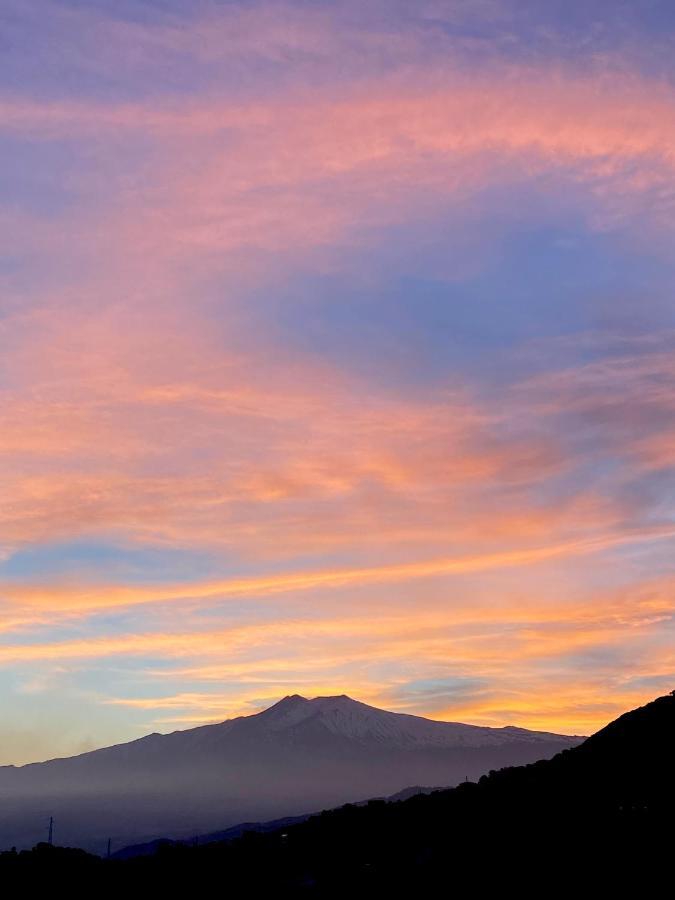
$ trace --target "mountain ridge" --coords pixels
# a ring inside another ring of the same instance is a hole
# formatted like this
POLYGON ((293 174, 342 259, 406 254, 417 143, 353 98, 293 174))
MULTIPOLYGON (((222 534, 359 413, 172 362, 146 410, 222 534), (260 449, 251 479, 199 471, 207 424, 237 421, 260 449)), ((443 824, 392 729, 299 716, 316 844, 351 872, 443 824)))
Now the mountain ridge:
MULTIPOLYGON (((36 766, 91 757, 97 754, 104 754, 124 748, 129 748, 179 735, 184 736, 221 732, 236 727, 236 723, 258 720, 267 723, 279 718, 288 711, 297 712, 300 708, 307 711, 305 718, 325 716, 327 710, 342 712, 356 709, 380 716, 398 717, 399 721, 418 724, 424 723, 429 732, 450 726, 455 729, 454 737, 458 739, 471 736, 487 738, 494 737, 498 743, 498 736, 506 734, 537 740, 558 740, 578 742, 586 738, 582 735, 566 735, 558 733, 525 728, 513 725, 499 726, 484 726, 429 718, 407 713, 402 713, 381 709, 354 699, 345 694, 319 696, 309 699, 298 694, 292 694, 284 697, 259 712, 229 718, 219 722, 166 732, 153 732, 125 741, 67 756, 52 757, 18 765, 10 764, 0 766, 0 773, 4 770, 23 770, 36 766)), ((297 724, 304 719, 301 715, 296 722, 286 720, 287 725, 297 724)), ((482 746, 481 742, 470 746, 482 746)))
POLYGON ((373 796, 389 796, 413 784, 451 785, 502 766, 534 761, 579 743, 581 738, 507 727, 498 729, 440 721, 378 709, 344 695, 307 698, 291 694, 261 712, 167 734, 153 733, 132 741, 72 756, 0 769, 0 846, 29 846, 37 839, 36 822, 55 816, 63 842, 97 851, 110 837, 117 846, 154 840, 158 834, 174 839, 223 830, 242 822, 263 822, 360 801, 373 796))

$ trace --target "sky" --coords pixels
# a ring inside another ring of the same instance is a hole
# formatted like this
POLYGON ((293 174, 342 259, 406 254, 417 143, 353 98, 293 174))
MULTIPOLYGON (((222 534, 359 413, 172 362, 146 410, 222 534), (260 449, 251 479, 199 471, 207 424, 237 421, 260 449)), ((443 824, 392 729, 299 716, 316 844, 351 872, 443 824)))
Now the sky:
POLYGON ((451 720, 588 734, 626 710, 675 688, 675 6, 665 0, 4 0, 0 6, 0 735, 0 763, 18 764, 258 711, 285 695, 343 694, 392 710, 451 720))

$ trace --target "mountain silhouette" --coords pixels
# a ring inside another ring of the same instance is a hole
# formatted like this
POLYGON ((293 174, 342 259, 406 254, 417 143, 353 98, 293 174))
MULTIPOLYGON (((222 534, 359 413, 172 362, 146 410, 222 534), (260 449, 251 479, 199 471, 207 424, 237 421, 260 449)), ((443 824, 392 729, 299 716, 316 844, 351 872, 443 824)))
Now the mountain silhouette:
POLYGON ((123 861, 105 861, 43 846, 30 853, 0 855, 0 876, 6 885, 19 878, 23 887, 52 883, 57 875, 94 893, 104 886, 127 893, 198 892, 218 883, 233 896, 322 897, 369 896, 480 896, 509 893, 523 897, 592 896, 666 897, 672 894, 673 813, 675 809, 675 696, 669 695, 626 714, 579 745, 565 749, 551 759, 491 772, 474 782, 396 802, 372 801, 362 806, 348 805, 272 831, 246 833, 234 840, 197 847, 161 846, 155 855, 123 861))
POLYGON ((138 740, 72 757, 21 766, 0 768, 0 846, 31 847, 41 836, 40 825, 54 816, 57 842, 101 852, 110 837, 116 848, 161 837, 182 838, 225 829, 243 822, 258 822, 302 814, 377 795, 388 796, 413 784, 453 785, 501 766, 519 764, 550 756, 582 739, 516 728, 489 728, 438 721, 380 710, 342 695, 309 699, 294 695, 255 715, 165 735, 152 734, 138 740))

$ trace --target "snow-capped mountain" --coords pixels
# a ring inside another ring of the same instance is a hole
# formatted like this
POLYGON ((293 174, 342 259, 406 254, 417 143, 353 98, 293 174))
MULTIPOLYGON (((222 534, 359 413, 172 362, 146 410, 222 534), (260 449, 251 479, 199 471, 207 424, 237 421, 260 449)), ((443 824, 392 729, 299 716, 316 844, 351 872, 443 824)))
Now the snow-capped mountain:
POLYGON ((417 716, 385 711, 352 699, 345 695, 320 697, 309 700, 298 695, 286 697, 257 716, 269 731, 276 732, 303 727, 308 724, 319 724, 334 734, 364 743, 379 743, 393 749, 477 747, 500 746, 516 742, 548 743, 552 740, 578 743, 578 739, 542 732, 536 732, 510 726, 499 729, 432 720, 417 716))
POLYGON ((57 841, 101 851, 109 836, 117 846, 161 836, 180 837, 222 829, 242 821, 259 821, 298 814, 378 795, 390 795, 413 784, 453 785, 467 777, 473 780, 490 769, 535 761, 577 744, 582 739, 510 727, 496 729, 426 719, 377 709, 343 695, 306 699, 294 694, 260 713, 166 735, 152 734, 138 740, 72 757, 17 767, 0 767, 0 847, 30 845, 44 838, 45 823, 54 815, 57 841))

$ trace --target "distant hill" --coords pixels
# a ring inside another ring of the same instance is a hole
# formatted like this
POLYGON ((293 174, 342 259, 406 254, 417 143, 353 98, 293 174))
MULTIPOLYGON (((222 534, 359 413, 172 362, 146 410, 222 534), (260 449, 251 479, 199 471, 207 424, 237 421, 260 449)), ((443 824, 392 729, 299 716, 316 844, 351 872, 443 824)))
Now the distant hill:
POLYGON ((186 839, 178 839, 158 838, 148 842, 126 846, 111 854, 111 858, 115 860, 127 860, 154 854, 169 847, 186 846, 196 846, 221 842, 228 842, 239 838, 248 833, 262 833, 278 831, 307 820, 317 813, 310 813, 299 816, 286 817, 266 822, 245 822, 223 830, 186 839))
MULTIPOLYGON (((170 845, 178 845, 197 846, 203 844, 232 841, 250 832, 264 833, 282 830, 290 826, 307 820, 318 813, 314 812, 298 816, 281 818, 265 822, 245 822, 220 831, 199 835, 184 839, 177 839, 159 838, 149 842, 127 846, 118 850, 111 854, 111 858, 118 860, 132 859, 140 856, 151 855, 170 845)), ((402 790, 389 797, 375 799, 384 799, 388 802, 397 802, 422 794, 426 794, 442 789, 418 786, 413 786, 402 790)), ((353 805, 360 806, 372 802, 372 798, 353 805)))
POLYGON ((296 695, 288 697, 259 714, 166 735, 154 734, 131 742, 72 757, 18 767, 0 767, 0 847, 29 847, 45 835, 48 818, 54 815, 56 842, 103 854, 109 837, 114 847, 164 838, 183 838, 223 830, 244 822, 263 822, 377 796, 388 796, 413 784, 454 785, 468 777, 473 780, 493 768, 531 762, 577 744, 582 739, 510 727, 490 728, 436 721, 381 710, 342 696, 307 699, 296 695))
POLYGON ((180 846, 161 848, 157 854, 121 862, 98 860, 42 846, 32 853, 0 855, 0 883, 7 885, 18 879, 24 889, 45 884, 77 884, 92 895, 104 887, 130 895, 175 891, 194 894, 218 883, 231 896, 320 897, 443 897, 512 894, 523 897, 594 896, 666 897, 671 895, 675 800, 675 696, 666 696, 621 717, 577 747, 567 748, 550 760, 494 772, 453 789, 417 795, 399 802, 372 801, 364 806, 349 805, 267 833, 247 833, 232 841, 191 848, 180 846))

